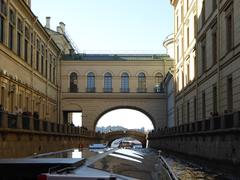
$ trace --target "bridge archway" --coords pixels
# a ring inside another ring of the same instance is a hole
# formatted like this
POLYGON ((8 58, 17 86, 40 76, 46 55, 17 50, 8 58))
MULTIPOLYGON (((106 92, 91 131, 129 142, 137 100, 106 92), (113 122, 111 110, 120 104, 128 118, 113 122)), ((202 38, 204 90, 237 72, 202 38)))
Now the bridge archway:
POLYGON ((64 96, 62 107, 62 112, 69 111, 82 112, 82 126, 86 127, 89 130, 95 130, 97 123, 102 116, 107 113, 113 110, 122 109, 124 108, 129 109, 136 110, 144 114, 149 118, 153 125, 153 129, 164 128, 166 125, 166 94, 152 93, 108 93, 69 93, 71 94, 66 93, 66 96, 64 96))
POLYGON ((139 113, 140 113, 140 115, 144 117, 144 116, 147 117, 147 118, 152 124, 154 130, 156 127, 155 121, 151 114, 144 110, 138 107, 134 106, 115 106, 117 107, 112 107, 108 109, 107 109, 99 114, 96 119, 94 123, 94 129, 96 129, 98 122, 101 121, 101 120, 103 116, 108 114, 109 113, 119 110, 128 110, 126 111, 130 110, 130 112, 134 112, 135 111, 139 113))
POLYGON ((117 139, 130 137, 137 140, 142 143, 142 146, 145 147, 146 145, 146 135, 145 133, 131 130, 127 130, 129 131, 116 131, 110 132, 105 134, 105 136, 104 140, 109 143, 107 144, 110 145, 111 145, 113 141, 115 141, 117 139))

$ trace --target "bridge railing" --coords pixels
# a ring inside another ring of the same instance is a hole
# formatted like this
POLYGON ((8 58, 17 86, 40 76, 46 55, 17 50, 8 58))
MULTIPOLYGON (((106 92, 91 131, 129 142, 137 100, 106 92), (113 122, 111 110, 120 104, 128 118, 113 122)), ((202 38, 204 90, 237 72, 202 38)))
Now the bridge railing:
POLYGON ((39 116, 26 112, 12 114, 14 113, 9 113, 6 111, 0 110, 0 131, 8 130, 20 130, 29 131, 37 133, 37 132, 53 134, 67 135, 76 136, 82 136, 97 137, 101 138, 102 134, 97 132, 91 131, 84 127, 77 127, 72 124, 61 124, 47 120, 40 119, 39 116))
POLYGON ((236 111, 238 112, 230 113, 225 113, 221 116, 217 115, 211 117, 207 119, 200 121, 192 122, 187 124, 183 124, 175 127, 162 129, 154 130, 148 134, 149 138, 153 137, 166 136, 170 136, 180 134, 196 133, 207 132, 212 132, 222 130, 239 129, 240 127, 240 111, 236 111))

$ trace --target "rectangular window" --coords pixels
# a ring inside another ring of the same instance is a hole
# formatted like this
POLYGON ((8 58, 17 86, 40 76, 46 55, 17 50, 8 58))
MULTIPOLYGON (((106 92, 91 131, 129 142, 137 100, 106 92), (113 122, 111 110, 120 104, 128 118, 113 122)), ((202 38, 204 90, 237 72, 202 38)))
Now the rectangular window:
POLYGON ((20 58, 22 56, 21 52, 22 48, 22 38, 23 28, 23 24, 21 20, 19 19, 18 18, 17 29, 17 54, 20 58))
POLYGON ((215 29, 212 34, 212 55, 213 63, 212 61, 213 65, 217 63, 217 50, 218 52, 217 43, 217 33, 215 29))
POLYGON ((205 22, 205 17, 206 19, 205 14, 205 0, 203 0, 202 5, 202 13, 201 11, 202 15, 202 26, 203 26, 205 22))
POLYGON ((41 49, 41 70, 40 71, 43 76, 44 70, 44 50, 45 52, 44 47, 42 44, 41 49))
POLYGON ((228 53, 230 50, 231 52, 231 50, 233 46, 233 21, 232 14, 230 14, 226 16, 226 38, 227 44, 226 42, 227 48, 228 53))
POLYGON ((180 85, 179 82, 180 84, 179 79, 179 73, 177 73, 177 83, 176 81, 177 92, 181 91, 180 90, 180 86, 179 88, 180 85))
POLYGON ((21 37, 22 39, 21 34, 19 31, 17 34, 17 55, 21 57, 21 37))
POLYGON ((5 88, 3 87, 1 87, 1 106, 2 104, 4 108, 5 102, 5 88))
POLYGON ((181 57, 183 57, 184 47, 184 40, 182 36, 181 40, 182 52, 181 50, 182 54, 181 52, 181 57))
POLYGON ((185 123, 184 122, 184 105, 182 103, 181 108, 181 124, 185 123))
POLYGON ((177 116, 176 114, 177 118, 176 117, 177 120, 177 125, 179 125, 179 108, 177 108, 177 116))
POLYGON ((50 65, 49 70, 50 70, 49 75, 49 77, 50 75, 49 80, 52 81, 52 64, 50 62, 50 65))
POLYGON ((29 40, 25 39, 24 50, 24 59, 27 63, 28 61, 28 41, 29 40))
POLYGON ((39 51, 37 49, 36 56, 36 68, 38 72, 39 70, 39 51))
POLYGON ((202 119, 205 120, 206 118, 206 102, 205 93, 203 90, 202 95, 202 119))
POLYGON ((3 43, 4 41, 4 16, 3 18, 0 14, 0 42, 3 43))
POLYGON ((213 112, 216 113, 217 111, 217 98, 218 100, 217 95, 217 87, 215 84, 213 87, 213 112))
POLYGON ((53 67, 53 83, 55 83, 55 67, 53 67))
POLYGON ((39 67, 39 59, 40 51, 39 53, 40 49, 40 43, 38 39, 37 40, 36 54, 36 70, 39 71, 40 70, 39 67))
POLYGON ((217 0, 212 0, 212 8, 214 12, 217 8, 217 0))
POLYGON ((194 98, 194 121, 197 121, 197 99, 195 95, 194 98))
POLYGON ((190 121, 190 102, 188 100, 187 105, 187 123, 191 122, 190 121))
POLYGON ((227 80, 227 109, 228 111, 232 111, 233 107, 233 89, 232 76, 229 76, 227 80))
POLYGON ((46 80, 48 77, 48 62, 46 60, 45 69, 46 72, 45 73, 46 80))
POLYGON ((198 29, 197 30, 198 24, 198 19, 196 15, 194 17, 194 37, 196 37, 198 29))
POLYGON ((9 24, 9 43, 8 41, 9 47, 12 51, 13 50, 13 46, 14 36, 14 29, 13 25, 9 24))
POLYGON ((44 66, 44 57, 45 56, 41 55, 41 74, 43 74, 44 66))
POLYGON ((177 45, 177 62, 179 62, 179 45, 177 45))
POLYGON ((186 83, 189 83, 190 81, 190 64, 188 62, 187 67, 187 74, 186 83))
POLYGON ((190 41, 190 40, 189 37, 190 39, 189 35, 190 37, 189 31, 189 27, 187 27, 187 47, 189 47, 190 41))
POLYGON ((5 16, 7 16, 7 10, 6 1, 4 0, 0 0, 0 13, 4 15, 5 16))
POLYGON ((182 3, 181 8, 181 22, 183 22, 184 18, 184 8, 182 3))
POLYGON ((49 80, 52 81, 52 54, 50 54, 50 58, 49 71, 49 80))
POLYGON ((33 63, 33 46, 31 44, 31 49, 30 60, 30 64, 32 67, 33 63))
POLYGON ((25 105, 26 111, 29 111, 29 97, 26 97, 25 101, 25 105))
POLYGON ((45 54, 46 58, 45 56, 45 76, 47 79, 48 75, 48 52, 46 48, 45 54))
POLYGON ((179 27, 179 16, 177 14, 176 19, 177 23, 176 21, 177 24, 177 31, 179 27))
POLYGON ((193 76, 194 80, 197 76, 197 57, 198 56, 194 55, 194 78, 193 76))
POLYGON ((206 56, 206 39, 204 38, 201 42, 201 48, 202 62, 202 72, 203 74, 206 70, 206 61, 207 63, 206 56))
POLYGON ((23 95, 19 94, 19 100, 18 104, 19 102, 18 107, 21 108, 22 108, 22 96, 23 95))
POLYGON ((184 87, 184 71, 182 69, 182 90, 184 87))
POLYGON ((54 57, 53 59, 53 83, 55 83, 56 77, 56 61, 54 57))

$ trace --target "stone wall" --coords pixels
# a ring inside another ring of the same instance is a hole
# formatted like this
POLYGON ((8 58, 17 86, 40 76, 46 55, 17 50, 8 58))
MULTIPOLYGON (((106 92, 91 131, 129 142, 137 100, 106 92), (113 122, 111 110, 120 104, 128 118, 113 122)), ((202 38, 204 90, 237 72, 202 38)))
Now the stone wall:
POLYGON ((149 147, 163 150, 175 152, 182 153, 186 155, 194 156, 206 159, 218 161, 229 164, 234 165, 240 165, 240 145, 239 141, 240 137, 240 112, 235 113, 227 114, 225 116, 219 117, 217 116, 210 119, 204 121, 200 121, 190 124, 181 125, 181 126, 158 131, 150 133, 148 137, 149 143, 149 147))
POLYGON ((70 125, 64 125, 52 123, 45 121, 38 120, 32 117, 25 117, 19 114, 17 115, 7 114, 9 113, 0 111, 0 158, 26 157, 35 154, 43 153, 62 150, 66 149, 75 148, 88 147, 88 145, 92 143, 96 143, 101 141, 101 134, 89 131, 88 130, 70 125))

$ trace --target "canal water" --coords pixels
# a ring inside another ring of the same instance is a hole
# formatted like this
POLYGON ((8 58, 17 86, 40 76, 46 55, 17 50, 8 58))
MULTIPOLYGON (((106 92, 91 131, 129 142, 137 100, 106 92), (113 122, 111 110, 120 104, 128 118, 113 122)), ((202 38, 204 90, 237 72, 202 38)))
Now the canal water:
POLYGON ((194 161, 195 162, 188 160, 184 159, 184 157, 180 156, 165 154, 162 156, 164 157, 166 161, 172 169, 175 174, 179 179, 180 180, 240 180, 240 176, 236 175, 233 174, 234 170, 231 171, 233 172, 229 172, 229 170, 221 170, 217 167, 215 168, 207 166, 207 165, 203 167, 203 166, 194 161))
MULTIPOLYGON (((99 154, 112 150, 112 148, 109 149, 99 150, 79 149, 75 149, 51 153, 43 154, 34 157, 36 158, 40 157, 41 158, 86 158, 88 162, 90 162, 88 167, 91 168, 122 175, 127 176, 133 177, 137 179, 145 179, 150 180, 152 175, 154 174, 156 180, 161 179, 169 179, 166 171, 153 153, 157 153, 149 149, 139 149, 134 151, 123 149, 119 149, 100 159, 94 162, 95 157, 99 154), (146 170, 154 170, 149 172, 146 170), (159 171, 160 173, 155 173, 159 171)), ((210 168, 204 167, 192 161, 187 161, 184 157, 166 154, 162 154, 164 158, 177 177, 181 180, 240 180, 240 177, 218 170, 210 168)), ((77 174, 82 171, 80 167, 73 172, 77 174)))
POLYGON ((107 173, 114 174, 118 179, 127 180, 133 179, 154 180, 171 180, 170 176, 168 171, 161 160, 160 160, 157 152, 153 150, 147 149, 125 149, 111 148, 107 148, 103 150, 78 149, 73 149, 64 151, 42 154, 32 157, 35 158, 70 158, 85 158, 86 160, 85 165, 76 168, 68 173, 77 175, 83 175, 87 176, 89 175, 102 173, 106 174, 107 173))

